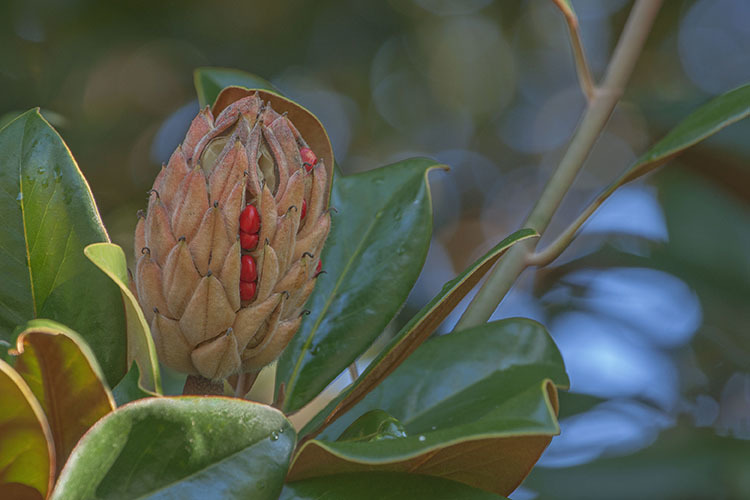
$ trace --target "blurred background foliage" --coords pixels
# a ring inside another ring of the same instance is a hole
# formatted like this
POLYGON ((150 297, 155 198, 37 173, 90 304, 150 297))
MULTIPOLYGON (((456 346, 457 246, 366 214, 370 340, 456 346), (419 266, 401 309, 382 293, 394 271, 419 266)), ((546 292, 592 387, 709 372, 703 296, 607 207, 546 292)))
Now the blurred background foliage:
MULTIPOLYGON (((344 1, 186 1, 4 0, 0 5, 0 117, 38 105, 64 136, 92 187, 112 239, 131 253, 136 210, 145 207, 146 194, 160 166, 179 142, 197 108, 191 71, 204 65, 232 67, 259 74, 318 115, 330 132, 338 162, 346 174, 416 155, 428 155, 452 166, 450 173, 432 173, 435 220, 434 238, 424 271, 397 323, 402 323, 459 271, 519 225, 557 162, 583 108, 563 18, 550 1, 436 0, 344 1)), ((548 498, 750 498, 750 231, 750 122, 744 121, 691 150, 656 175, 620 190, 592 219, 574 245, 547 270, 526 273, 493 317, 528 316, 547 324, 564 356, 573 385, 562 397, 562 432, 513 499, 548 498)), ((569 222, 595 193, 695 106, 750 79, 750 3, 745 0, 673 0, 665 3, 627 92, 549 231, 552 236, 569 222)), ((580 18, 583 40, 595 76, 602 74, 632 2, 624 0, 571 0, 580 18)), ((440 329, 447 333, 458 318, 457 312, 440 329)))

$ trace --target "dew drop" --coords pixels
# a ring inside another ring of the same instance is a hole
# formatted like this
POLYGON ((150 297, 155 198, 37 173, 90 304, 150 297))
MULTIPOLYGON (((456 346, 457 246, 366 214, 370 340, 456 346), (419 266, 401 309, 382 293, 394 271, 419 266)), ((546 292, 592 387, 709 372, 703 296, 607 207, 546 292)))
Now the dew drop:
POLYGON ((280 428, 278 432, 279 434, 283 434, 284 430, 283 426, 282 428, 280 428))
POLYGON ((431 425, 431 430, 436 430, 437 428, 437 427, 433 425, 432 427, 431 425))
POLYGON ((312 355, 317 355, 320 351, 320 346, 318 345, 316 346, 314 346, 311 351, 310 351, 312 355))
POLYGON ((418 435, 418 439, 420 442, 424 442, 426 438, 425 437, 424 435, 420 435, 419 437, 418 435))
POLYGON ((19 202, 23 200, 23 193, 21 192, 19 192, 16 198, 16 201, 20 201, 19 202))
POLYGON ((279 435, 278 432, 274 431, 273 431, 270 436, 270 440, 272 441, 276 441, 279 439, 279 435))

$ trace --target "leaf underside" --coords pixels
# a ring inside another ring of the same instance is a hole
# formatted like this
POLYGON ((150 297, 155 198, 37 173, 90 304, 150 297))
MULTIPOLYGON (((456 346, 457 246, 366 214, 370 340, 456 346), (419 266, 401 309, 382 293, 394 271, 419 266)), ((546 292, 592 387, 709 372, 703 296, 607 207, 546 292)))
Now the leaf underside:
POLYGON ((556 387, 567 387, 568 381, 560 354, 546 331, 540 324, 528 319, 509 319, 439 337, 424 344, 363 400, 322 433, 319 438, 304 443, 295 456, 289 478, 295 480, 341 473, 373 471, 406 472, 447 478, 502 495, 508 495, 523 480, 553 436, 559 432, 556 416, 558 407, 556 387), (400 421, 408 433, 408 437, 368 441, 336 441, 337 437, 359 416, 374 409, 381 409, 400 421))

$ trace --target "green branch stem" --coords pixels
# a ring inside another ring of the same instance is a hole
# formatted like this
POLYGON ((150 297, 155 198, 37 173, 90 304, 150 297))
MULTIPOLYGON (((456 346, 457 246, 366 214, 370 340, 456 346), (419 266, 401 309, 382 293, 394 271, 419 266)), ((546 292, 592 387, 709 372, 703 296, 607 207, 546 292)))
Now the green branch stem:
MULTIPOLYGON (((565 154, 523 226, 533 229, 542 234, 547 227, 563 198, 568 191, 611 115, 612 111, 622 95, 644 45, 661 5, 661 0, 637 0, 632 9, 612 57, 602 84, 594 89, 593 95, 570 144, 565 154)), ((468 307, 456 326, 457 330, 479 325, 488 321, 492 314, 524 269, 531 264, 529 257, 533 255, 538 239, 518 243, 501 259, 468 307)))
POLYGON ((555 240, 542 250, 527 256, 526 262, 527 266, 533 266, 542 267, 551 263, 563 253, 576 237, 579 230, 590 217, 616 189, 620 185, 612 185, 596 197, 584 210, 555 240))
POLYGON ((570 40, 573 51, 579 83, 584 94, 590 102, 594 98, 595 90, 595 83, 590 70, 585 53, 580 35, 579 23, 576 15, 567 0, 552 0, 562 12, 569 30, 570 40))

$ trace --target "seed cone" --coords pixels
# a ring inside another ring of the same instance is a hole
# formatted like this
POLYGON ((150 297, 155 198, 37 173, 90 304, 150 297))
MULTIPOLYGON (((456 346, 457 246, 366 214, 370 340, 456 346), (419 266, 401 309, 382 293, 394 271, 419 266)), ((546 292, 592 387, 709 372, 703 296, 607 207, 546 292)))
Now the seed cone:
POLYGON ((158 175, 150 192, 147 213, 140 212, 135 235, 136 269, 134 278, 138 299, 149 323, 160 360, 166 365, 181 372, 218 380, 243 372, 256 372, 277 358, 299 328, 303 306, 312 291, 320 269, 320 253, 329 232, 330 218, 327 208, 330 176, 325 161, 333 161, 325 133, 314 118, 295 104, 270 93, 229 88, 220 95, 213 109, 205 108, 194 119, 185 138, 158 175), (322 150, 320 160, 289 117, 299 116, 322 150))

